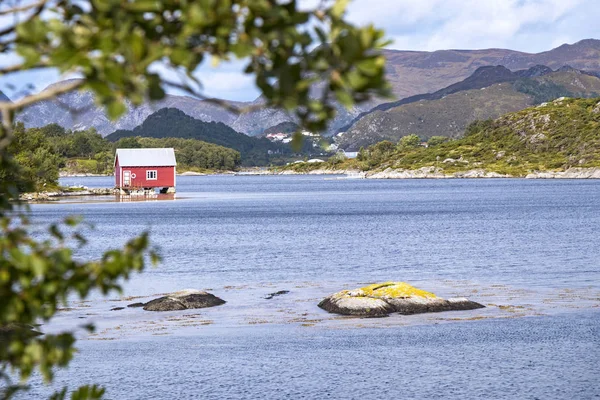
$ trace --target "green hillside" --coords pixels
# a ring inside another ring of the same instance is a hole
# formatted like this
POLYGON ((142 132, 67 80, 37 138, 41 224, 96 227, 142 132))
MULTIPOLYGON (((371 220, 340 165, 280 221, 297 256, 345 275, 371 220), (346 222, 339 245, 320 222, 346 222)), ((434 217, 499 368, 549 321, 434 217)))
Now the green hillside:
MULTIPOLYGON (((385 141, 361 150, 358 159, 335 164, 336 169, 358 169, 375 171, 384 170, 388 168, 396 169, 413 170, 423 167, 437 167, 445 174, 476 169, 516 176, 523 176, 532 171, 559 171, 574 167, 600 167, 600 99, 568 99, 557 100, 517 112, 507 114, 495 120, 477 121, 468 126, 463 138, 444 142, 440 140, 431 139, 431 144, 428 148, 420 146, 408 137, 396 143, 385 141)), ((334 168, 332 163, 313 165, 299 164, 290 168, 334 168)))
POLYGON ((463 90, 435 100, 424 100, 402 105, 385 111, 377 111, 367 115, 359 120, 345 133, 338 140, 340 147, 349 150, 355 150, 383 140, 397 141, 403 136, 414 134, 425 140, 433 136, 460 137, 472 121, 493 118, 563 96, 570 97, 600 97, 600 78, 571 68, 564 68, 558 71, 532 78, 522 78, 512 82, 506 82, 479 89, 463 90))
POLYGON ((158 138, 172 138, 195 139, 240 151, 243 165, 267 165, 269 161, 269 151, 273 153, 283 151, 282 146, 271 142, 266 139, 253 138, 241 133, 237 132, 223 123, 206 122, 195 119, 175 108, 164 108, 152 114, 139 126, 131 130, 119 130, 107 136, 107 139, 114 142, 122 138, 129 137, 158 138))

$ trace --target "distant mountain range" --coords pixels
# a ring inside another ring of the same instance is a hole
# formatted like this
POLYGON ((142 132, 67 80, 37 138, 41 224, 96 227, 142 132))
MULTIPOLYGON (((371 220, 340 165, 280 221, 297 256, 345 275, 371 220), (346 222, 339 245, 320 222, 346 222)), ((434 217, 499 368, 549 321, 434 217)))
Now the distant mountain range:
MULTIPOLYGON (((465 80, 482 66, 503 66, 513 71, 526 70, 537 65, 544 65, 555 70, 567 65, 580 70, 593 71, 600 71, 600 40, 589 39, 570 45, 566 44, 550 51, 534 54, 501 49, 473 50, 447 50, 428 52, 385 50, 387 61, 387 76, 397 100, 425 93, 433 93, 465 80)), ((259 135, 269 128, 285 122, 295 122, 293 118, 285 112, 266 108, 253 112, 240 115, 235 115, 212 104, 184 96, 169 95, 162 101, 135 108, 131 106, 126 115, 116 122, 108 121, 102 109, 95 106, 92 93, 76 92, 60 96, 58 100, 39 103, 24 110, 18 117, 27 127, 42 126, 52 122, 57 123, 68 129, 83 129, 94 127, 103 135, 107 135, 119 129, 132 129, 139 125, 152 113, 163 108, 177 108, 191 117, 205 121, 222 122, 237 131, 250 135, 259 135)), ((350 110, 338 106, 339 115, 332 123, 325 134, 335 134, 347 126, 361 114, 378 105, 389 101, 389 99, 375 99, 368 103, 356 106, 350 110)), ((248 103, 233 103, 241 106, 261 104, 262 98, 248 103)))
POLYGON ((383 140, 398 141, 401 137, 411 134, 415 134, 424 139, 434 136, 458 137, 463 134, 467 125, 473 121, 493 118, 561 97, 600 97, 600 79, 595 75, 568 67, 563 67, 555 71, 543 66, 536 66, 527 70, 513 72, 502 66, 496 67, 482 67, 464 81, 434 93, 410 97, 397 102, 382 104, 364 114, 345 132, 339 135, 337 141, 340 147, 349 150, 355 150, 383 140))

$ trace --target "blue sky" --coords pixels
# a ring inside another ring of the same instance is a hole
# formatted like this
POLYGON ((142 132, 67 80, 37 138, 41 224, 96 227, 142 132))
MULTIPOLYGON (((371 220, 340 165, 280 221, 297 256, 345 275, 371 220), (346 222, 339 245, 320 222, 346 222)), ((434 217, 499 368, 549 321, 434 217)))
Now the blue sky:
MULTIPOLYGON (((349 19, 358 24, 372 23, 386 30, 387 36, 395 42, 389 48, 403 50, 419 50, 505 48, 527 52, 539 52, 549 50, 564 43, 573 43, 586 38, 600 38, 600 0, 354 0, 349 7, 349 19)), ((239 63, 222 64, 217 68, 206 66, 201 68, 198 74, 204 85, 207 95, 233 100, 252 101, 258 94, 251 77, 242 75, 243 63, 239 63)), ((6 86, 6 82, 22 88, 27 83, 33 83, 38 90, 62 78, 53 72, 47 71, 4 78, 0 78, 0 89, 15 97, 6 86)), ((317 2, 316 0, 303 0, 302 4, 307 7, 317 2)), ((10 64, 15 59, 0 59, 1 64, 10 64)))

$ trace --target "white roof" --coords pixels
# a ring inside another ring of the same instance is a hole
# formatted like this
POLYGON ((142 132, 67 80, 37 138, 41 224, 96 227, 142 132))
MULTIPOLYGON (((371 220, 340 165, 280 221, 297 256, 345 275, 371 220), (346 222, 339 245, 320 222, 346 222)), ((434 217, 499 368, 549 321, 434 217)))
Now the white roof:
POLYGON ((118 157, 120 167, 121 166, 132 167, 138 167, 151 166, 155 167, 164 166, 176 166, 176 160, 173 148, 144 148, 140 149, 116 149, 115 166, 118 157))

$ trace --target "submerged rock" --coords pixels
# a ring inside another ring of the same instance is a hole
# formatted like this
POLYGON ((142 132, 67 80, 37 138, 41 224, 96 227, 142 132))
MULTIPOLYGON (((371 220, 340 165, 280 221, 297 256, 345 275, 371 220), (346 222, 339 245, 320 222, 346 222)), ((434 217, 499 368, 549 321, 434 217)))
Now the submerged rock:
POLYGON ((144 305, 142 309, 149 311, 171 311, 203 308, 217 306, 225 303, 225 301, 207 292, 195 290, 185 290, 152 300, 144 305))
POLYGON ((372 317, 382 317, 394 312, 406 315, 430 312, 435 312, 484 308, 483 305, 464 298, 442 299, 431 293, 416 288, 404 282, 387 282, 367 286, 359 289, 342 291, 328 296, 319 303, 319 307, 329 312, 339 314, 372 317))
POLYGON ((128 304, 127 307, 129 308, 133 308, 144 307, 146 303, 137 302, 137 303, 128 304))
POLYGON ((272 293, 268 294, 265 298, 266 299, 271 299, 277 296, 284 295, 284 294, 288 294, 290 292, 287 290, 282 290, 272 293))

